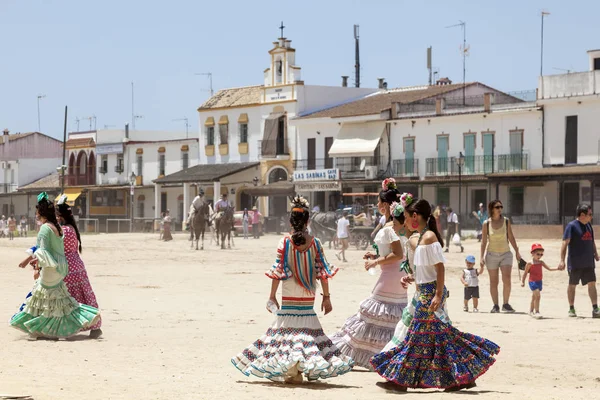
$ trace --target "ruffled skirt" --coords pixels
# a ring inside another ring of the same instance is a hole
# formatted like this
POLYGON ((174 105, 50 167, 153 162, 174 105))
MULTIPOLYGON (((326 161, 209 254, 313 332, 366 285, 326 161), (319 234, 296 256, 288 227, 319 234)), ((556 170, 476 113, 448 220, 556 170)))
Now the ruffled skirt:
POLYGON ((70 295, 64 282, 52 288, 47 288, 41 285, 40 281, 37 281, 33 289, 18 313, 11 318, 10 325, 17 329, 34 336, 53 338, 66 338, 73 335, 94 325, 100 319, 100 311, 96 308, 80 304, 70 295))
POLYGON ((406 302, 398 303, 392 303, 379 300, 376 294, 364 300, 360 305, 358 313, 347 319, 343 327, 332 336, 332 341, 335 346, 339 348, 342 354, 353 359, 356 365, 364 368, 371 369, 370 360, 374 355, 382 351, 385 345, 392 340, 397 325, 402 315, 406 302))
POLYGON ((352 369, 353 363, 352 359, 341 354, 339 350, 324 333, 314 310, 307 310, 293 315, 278 315, 275 321, 263 336, 231 360, 234 366, 247 376, 253 375, 282 383, 286 378, 302 374, 309 381, 334 377, 348 372, 352 369))
MULTIPOLYGON (((436 283, 419 284, 414 317, 411 322, 407 335, 400 345, 388 351, 380 353, 372 358, 371 364, 377 373, 387 380, 405 387, 416 388, 449 388, 471 384, 495 362, 494 355, 499 353, 500 347, 491 341, 468 333, 464 333, 451 326, 443 311, 437 314, 427 311, 435 294, 436 283)), ((445 303, 448 291, 444 290, 443 303, 445 303)))
MULTIPOLYGON (((98 305, 95 294, 91 285, 84 265, 78 253, 67 253, 66 256, 69 266, 69 272, 64 280, 70 295, 79 303, 93 307, 98 309, 98 305)), ((95 330, 101 328, 101 318, 99 318, 97 323, 87 329, 95 330)))

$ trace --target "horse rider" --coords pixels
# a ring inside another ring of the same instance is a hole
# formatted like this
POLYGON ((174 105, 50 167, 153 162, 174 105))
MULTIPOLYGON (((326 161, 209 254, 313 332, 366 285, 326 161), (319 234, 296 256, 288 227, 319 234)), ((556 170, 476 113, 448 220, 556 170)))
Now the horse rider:
POLYGON ((198 210, 200 210, 204 203, 204 193, 201 189, 198 194, 193 200, 189 210, 189 216, 187 222, 190 227, 193 222, 194 218, 198 210))
POLYGON ((230 207, 230 205, 227 198, 227 194, 225 193, 226 194, 222 194, 220 200, 215 204, 214 208, 214 212, 212 220, 216 218, 221 218, 225 210, 230 207))

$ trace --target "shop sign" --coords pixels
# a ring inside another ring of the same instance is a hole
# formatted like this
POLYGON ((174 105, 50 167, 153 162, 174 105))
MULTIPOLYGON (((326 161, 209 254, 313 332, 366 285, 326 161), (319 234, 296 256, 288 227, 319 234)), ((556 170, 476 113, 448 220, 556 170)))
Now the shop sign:
POLYGON ((310 192, 333 191, 341 191, 341 186, 340 182, 305 182, 301 183, 295 183, 295 187, 296 191, 301 192, 310 192))
POLYGON ((339 169, 323 169, 320 170, 294 171, 293 178, 294 183, 300 182, 321 181, 339 181, 340 177, 339 169))

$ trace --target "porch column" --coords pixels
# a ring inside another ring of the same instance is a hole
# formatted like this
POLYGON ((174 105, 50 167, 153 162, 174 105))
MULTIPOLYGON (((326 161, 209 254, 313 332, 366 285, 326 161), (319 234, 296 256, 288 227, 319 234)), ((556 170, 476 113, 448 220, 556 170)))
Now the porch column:
POLYGON ((190 192, 190 184, 188 183, 183 183, 183 208, 184 208, 183 212, 183 216, 184 220, 187 220, 187 210, 189 210, 190 204, 189 196, 190 192))
POLYGON ((221 186, 221 185, 220 181, 215 181, 213 184, 213 208, 220 198, 221 186))
POLYGON ((564 205, 564 196, 563 192, 564 188, 563 181, 559 179, 558 183, 559 201, 559 224, 563 227, 563 231, 565 227, 564 214, 564 209, 563 211, 564 205))
POLYGON ((594 179, 591 179, 590 182, 591 186, 590 195, 590 206, 592 209, 593 212, 594 210, 594 201, 595 203, 594 194, 594 190, 596 182, 594 179))
POLYGON ((155 184, 154 187, 155 200, 154 204, 155 208, 154 218, 156 219, 160 218, 160 207, 161 189, 161 185, 159 184, 155 184))

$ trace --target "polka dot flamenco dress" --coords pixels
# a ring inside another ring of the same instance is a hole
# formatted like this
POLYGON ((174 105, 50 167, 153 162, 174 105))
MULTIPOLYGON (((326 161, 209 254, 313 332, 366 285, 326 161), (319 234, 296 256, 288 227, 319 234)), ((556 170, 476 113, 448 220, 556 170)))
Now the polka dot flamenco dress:
POLYGON ((352 359, 341 354, 339 350, 324 333, 314 309, 316 279, 331 279, 337 271, 329 266, 324 256, 320 241, 316 237, 305 251, 299 251, 288 236, 279 243, 276 262, 266 274, 269 278, 283 281, 281 309, 277 311, 276 319, 264 335, 232 359, 232 364, 247 376, 251 375, 280 382, 299 377, 305 377, 308 381, 334 377, 350 371, 354 363, 352 359))

